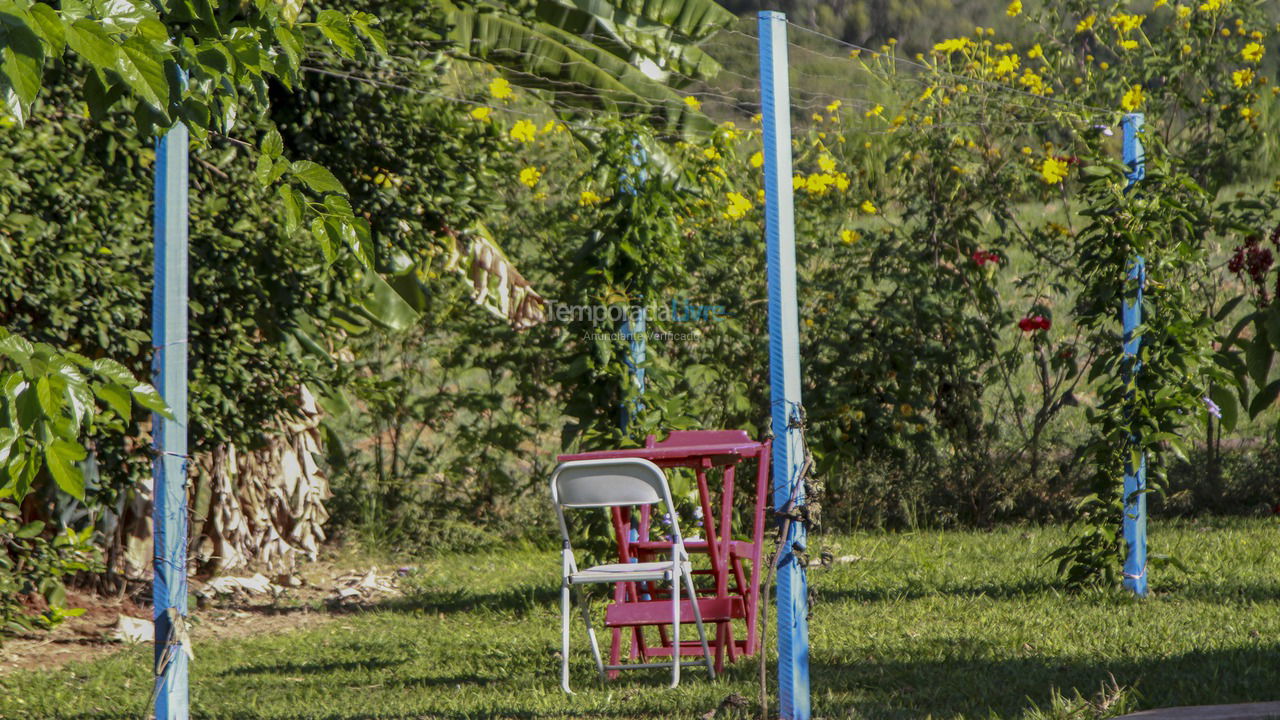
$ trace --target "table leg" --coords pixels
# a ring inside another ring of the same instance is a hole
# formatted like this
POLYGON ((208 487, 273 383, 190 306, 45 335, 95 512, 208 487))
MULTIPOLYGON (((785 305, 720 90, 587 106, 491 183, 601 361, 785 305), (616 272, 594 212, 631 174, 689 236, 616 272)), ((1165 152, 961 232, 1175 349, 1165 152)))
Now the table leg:
POLYGON ((765 529, 765 512, 771 464, 771 441, 765 441, 758 458, 757 479, 757 488, 753 529, 753 546, 751 555, 752 569, 749 594, 746 600, 746 610, 748 630, 746 651, 749 655, 760 651, 757 621, 759 610, 760 583, 763 572, 771 572, 771 569, 762 568, 762 551, 765 529))

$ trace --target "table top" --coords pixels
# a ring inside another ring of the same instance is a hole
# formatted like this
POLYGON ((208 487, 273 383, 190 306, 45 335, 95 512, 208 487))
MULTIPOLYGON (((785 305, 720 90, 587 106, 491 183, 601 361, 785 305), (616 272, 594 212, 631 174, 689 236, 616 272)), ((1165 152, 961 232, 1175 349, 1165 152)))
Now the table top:
POLYGON ((690 461, 709 459, 721 464, 739 461, 743 458, 758 457, 765 443, 753 441, 740 441, 740 442, 675 445, 661 445, 649 447, 594 451, 557 456, 560 462, 577 460, 635 458, 647 459, 656 463, 690 461))

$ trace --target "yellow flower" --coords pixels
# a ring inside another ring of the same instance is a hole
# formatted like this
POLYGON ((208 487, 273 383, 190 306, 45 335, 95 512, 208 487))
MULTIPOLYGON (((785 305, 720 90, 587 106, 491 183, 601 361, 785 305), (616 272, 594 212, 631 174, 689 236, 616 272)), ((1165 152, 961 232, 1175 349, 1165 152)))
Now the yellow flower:
POLYGON ((1006 14, 1010 17, 1015 17, 1022 13, 1023 7, 1021 0, 1012 0, 1008 6, 1007 5, 1006 14))
POLYGON ((1066 162, 1053 157, 1047 157, 1043 162, 1040 172, 1040 176, 1043 181, 1048 184, 1055 184, 1059 183, 1066 178, 1068 170, 1068 166, 1066 162))
POLYGON ((1236 88, 1243 88, 1252 84, 1255 78, 1255 74, 1253 70, 1249 68, 1245 68, 1232 73, 1232 81, 1236 88))
POLYGON ((752 116, 751 121, 754 124, 762 124, 762 113, 757 113, 752 116))
POLYGON ((1013 55, 1006 55, 1002 56, 996 66, 995 71, 996 75, 1001 77, 1014 72, 1020 67, 1020 58, 1015 54, 1013 55))
POLYGON ((1120 42, 1120 46, 1124 49, 1129 50, 1137 49, 1139 45, 1138 41, 1134 40, 1124 40, 1120 42))
POLYGON ((537 128, 533 123, 527 120, 520 120, 509 130, 509 136, 517 142, 530 143, 535 139, 537 128))
POLYGON ((579 205, 584 207, 597 205, 603 202, 603 198, 593 191, 591 190, 585 190, 580 193, 579 200, 579 205))
POLYGON ((1264 55, 1265 49, 1262 45, 1256 42, 1250 42, 1241 52, 1241 58, 1247 62, 1258 63, 1264 55))
POLYGON ((1202 12, 1212 12, 1222 8, 1222 0, 1207 0, 1197 8, 1202 12))
POLYGON ((722 213, 722 217, 729 220, 741 220, 752 208, 752 204, 746 197, 739 193, 735 192, 726 193, 726 197, 729 203, 727 209, 722 213))
POLYGON ((1178 19, 1185 19, 1190 15, 1192 11, 1189 6, 1185 6, 1179 5, 1176 9, 1175 14, 1178 19))
POLYGON ((1121 100, 1121 108, 1128 112, 1132 112, 1138 109, 1142 105, 1144 98, 1141 86, 1135 84, 1124 94, 1121 100))
POLYGON ((1110 22, 1117 31, 1122 35, 1138 29, 1143 23, 1145 16, 1136 14, 1117 13, 1109 18, 1110 22))
POLYGON ((1030 59, 1043 58, 1043 50, 1041 45, 1038 42, 1029 52, 1028 50, 1027 57, 1030 59))
POLYGON ((764 157, 762 151, 757 151, 749 158, 750 165, 754 168, 761 168, 764 163, 764 157))
POLYGON ((813 195, 822 195, 826 194, 830 187, 835 184, 836 178, 830 174, 824 173, 814 173, 809 175, 805 182, 805 186, 809 193, 813 195))
POLYGON ((542 127, 540 132, 543 134, 548 134, 554 131, 556 124, 554 120, 548 120, 542 127))
POLYGON ((860 207, 861 211, 866 214, 872 215, 878 213, 877 207, 869 200, 864 200, 860 207))
POLYGON ((470 113, 470 115, 474 120, 484 121, 488 120, 492 110, 488 106, 475 107, 470 113))
POLYGON ((1248 119, 1252 117, 1257 113, 1251 108, 1249 107, 1244 107, 1239 110, 1241 117, 1248 119))
POLYGON ((835 184, 840 191, 846 191, 850 186, 850 181, 846 173, 841 172, 836 174, 835 179, 835 184))
POLYGON ((542 174, 536 167, 527 167, 520 170, 519 177, 520 182, 531 188, 535 187, 538 183, 542 174))
POLYGON ((1168 0, 1156 0, 1153 6, 1153 9, 1162 7, 1168 4, 1168 0))
POLYGON ((721 155, 715 147, 708 147, 703 150, 703 154, 705 158, 712 161, 719 160, 721 157, 721 155))
POLYGON ((834 113, 838 111, 842 106, 842 101, 836 100, 826 106, 826 111, 829 113, 834 113))
POLYGON ((841 231, 840 235, 842 242, 848 245, 854 244, 860 240, 862 236, 860 231, 846 229, 841 231))
POLYGON ((488 88, 490 93, 494 98, 505 101, 511 98, 513 94, 510 83, 503 77, 495 77, 489 84, 488 88))
POLYGON ((824 121, 824 117, 820 114, 815 113, 811 115, 811 119, 816 122, 820 123, 824 121))
POLYGON ((949 53, 959 51, 963 51, 973 45, 972 41, 965 37, 945 40, 934 45, 933 50, 938 53, 949 53))
POLYGON ((1079 21, 1075 28, 1075 33, 1081 33, 1093 28, 1096 21, 1096 15, 1091 13, 1091 14, 1079 21))
POLYGON ((1183 44, 1181 47, 1182 54, 1190 54, 1193 49, 1190 44, 1183 44))
POLYGON ((683 100, 686 105, 690 108, 694 110, 700 110, 701 106, 701 102, 697 98, 693 96, 686 96, 683 100))
POLYGON ((801 190, 806 188, 807 181, 804 175, 796 174, 793 177, 793 190, 801 190))
POLYGON ((826 173, 831 173, 835 171, 836 164, 833 158, 829 155, 824 153, 818 159, 818 166, 826 173))

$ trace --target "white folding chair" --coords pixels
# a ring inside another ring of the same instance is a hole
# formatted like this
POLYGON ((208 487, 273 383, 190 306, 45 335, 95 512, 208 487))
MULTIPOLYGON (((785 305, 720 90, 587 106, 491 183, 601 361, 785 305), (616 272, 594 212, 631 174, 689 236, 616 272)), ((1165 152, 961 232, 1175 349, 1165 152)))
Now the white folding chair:
POLYGON ((647 668, 672 668, 671 688, 678 687, 681 666, 704 665, 713 679, 715 672, 690 571, 689 557, 684 546, 668 484, 662 470, 648 460, 638 459, 573 460, 559 465, 551 477, 551 491, 562 534, 562 689, 572 695, 569 683, 570 594, 573 586, 596 583, 607 584, 622 582, 667 582, 671 583, 672 662, 604 665, 586 602, 579 602, 598 672, 603 682, 607 671, 647 668), (565 519, 564 509, 625 507, 663 503, 671 519, 671 560, 665 561, 606 564, 579 570, 573 552, 565 519), (703 662, 680 660, 681 584, 689 597, 703 652, 703 662))

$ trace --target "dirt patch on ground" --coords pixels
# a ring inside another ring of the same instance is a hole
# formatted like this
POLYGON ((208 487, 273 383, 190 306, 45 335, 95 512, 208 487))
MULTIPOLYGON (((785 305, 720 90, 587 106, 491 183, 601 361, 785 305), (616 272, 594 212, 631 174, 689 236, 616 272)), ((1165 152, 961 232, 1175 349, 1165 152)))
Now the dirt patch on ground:
MULTIPOLYGON (((342 612, 398 593, 396 568, 388 570, 368 566, 360 567, 334 561, 321 561, 307 565, 286 576, 271 576, 272 588, 266 592, 239 591, 216 593, 206 581, 191 580, 191 590, 197 599, 197 606, 190 609, 189 622, 194 645, 211 640, 277 633, 313 627, 341 616, 342 612)), ((127 626, 131 620, 151 621, 150 587, 143 587, 131 594, 112 598, 74 590, 68 593, 68 606, 85 609, 84 615, 70 619, 50 632, 0 638, 0 674, 21 670, 38 670, 56 668, 71 662, 95 660, 128 646, 131 641, 121 638, 121 617, 127 626)))

